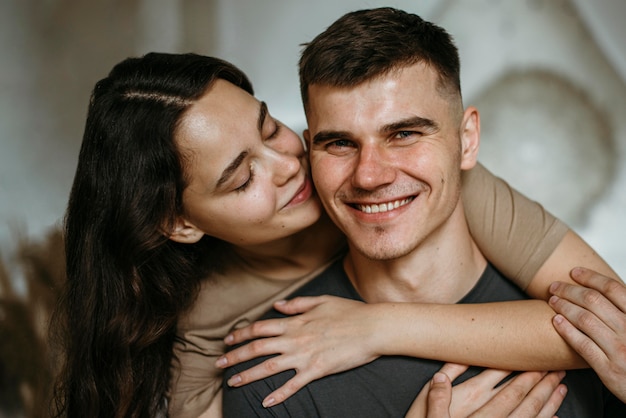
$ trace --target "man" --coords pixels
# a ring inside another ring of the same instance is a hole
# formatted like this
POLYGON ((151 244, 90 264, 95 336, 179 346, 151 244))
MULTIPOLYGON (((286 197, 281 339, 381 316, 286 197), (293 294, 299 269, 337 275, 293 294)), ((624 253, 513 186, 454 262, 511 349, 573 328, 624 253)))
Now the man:
MULTIPOLYGON (((460 196, 461 171, 471 169, 476 162, 479 143, 480 124, 477 110, 471 107, 464 111, 460 91, 458 53, 448 34, 440 28, 412 15, 389 8, 352 12, 341 18, 307 46, 300 62, 301 89, 308 125, 305 137, 310 145, 311 168, 318 192, 327 212, 349 239, 349 253, 343 261, 334 265, 322 276, 302 288, 296 295, 332 294, 370 302, 473 303, 526 298, 487 263, 468 232, 460 196)), ((403 416, 420 389, 442 365, 438 362, 402 357, 383 357, 359 368, 315 381, 278 406, 263 411, 260 403, 264 396, 284 383, 293 373, 284 373, 235 389, 224 387, 224 416, 403 416)), ((604 410, 604 388, 593 371, 568 372, 565 381, 570 393, 559 411, 562 416, 599 416, 604 410)), ((228 370, 226 380, 239 370, 251 367, 249 363, 228 370)), ((465 379, 479 372, 473 367, 460 378, 465 379)))

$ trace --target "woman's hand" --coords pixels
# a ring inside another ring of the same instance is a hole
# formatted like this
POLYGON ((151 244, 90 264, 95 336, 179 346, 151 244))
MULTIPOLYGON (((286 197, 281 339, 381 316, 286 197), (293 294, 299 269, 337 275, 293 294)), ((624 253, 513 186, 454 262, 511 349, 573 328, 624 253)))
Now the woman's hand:
POLYGON ((622 401, 626 403, 626 286, 621 282, 584 268, 574 268, 571 273, 571 278, 581 285, 578 286, 555 281, 550 287, 550 291, 553 295, 548 302, 558 314, 554 318, 553 322, 557 331, 595 371, 609 390, 622 401))
POLYGON ((464 382, 453 387, 451 383, 466 370, 467 366, 452 364, 446 364, 422 390, 414 402, 406 417, 411 418, 498 417, 533 417, 552 418, 564 399, 567 392, 565 385, 560 384, 565 372, 525 372, 497 387, 495 386, 511 372, 488 369, 464 382))
POLYGON ((249 340, 257 339, 227 353, 216 361, 216 365, 222 369, 257 357, 275 354, 278 355, 234 376, 228 381, 229 385, 237 387, 288 370, 295 369, 296 375, 278 389, 267 396, 263 403, 265 407, 279 404, 310 382, 325 376, 354 368, 370 362, 379 357, 375 349, 377 339, 381 337, 381 333, 372 329, 377 322, 375 306, 352 300, 330 296, 318 296, 314 297, 299 297, 289 301, 278 301, 274 307, 280 312, 295 316, 259 321, 251 325, 234 331, 225 338, 226 344, 233 345, 249 340))

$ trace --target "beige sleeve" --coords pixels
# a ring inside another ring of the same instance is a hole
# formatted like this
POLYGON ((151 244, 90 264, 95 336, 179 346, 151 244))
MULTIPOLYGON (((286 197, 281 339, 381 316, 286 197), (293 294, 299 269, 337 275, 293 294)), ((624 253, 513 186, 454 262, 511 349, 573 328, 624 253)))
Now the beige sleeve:
POLYGON ((221 389, 223 376, 223 370, 215 366, 215 361, 228 349, 222 340, 231 330, 245 326, 255 321, 272 307, 273 302, 286 297, 316 276, 328 266, 330 261, 306 276, 292 280, 273 280, 259 277, 240 271, 205 280, 201 287, 198 297, 191 310, 179 319, 177 334, 173 349, 173 357, 170 369, 171 374, 168 393, 168 415, 173 418, 196 418, 208 409, 221 389))
POLYGON ((223 370, 215 366, 216 359, 226 352, 227 347, 222 340, 231 330, 250 324, 271 308, 273 301, 286 297, 305 282, 285 282, 282 288, 276 289, 275 283, 272 284, 259 280, 250 286, 230 286, 226 289, 209 286, 203 288, 192 312, 179 323, 179 332, 174 344, 168 400, 169 416, 173 418, 196 418, 208 408, 221 388, 223 375, 223 370))
POLYGON ((463 172, 462 199, 471 233, 484 255, 492 264, 521 288, 525 290, 539 269, 560 243, 568 230, 567 226, 548 212, 538 203, 529 199, 511 187, 504 181, 491 173, 483 166, 479 164, 474 169, 463 172))

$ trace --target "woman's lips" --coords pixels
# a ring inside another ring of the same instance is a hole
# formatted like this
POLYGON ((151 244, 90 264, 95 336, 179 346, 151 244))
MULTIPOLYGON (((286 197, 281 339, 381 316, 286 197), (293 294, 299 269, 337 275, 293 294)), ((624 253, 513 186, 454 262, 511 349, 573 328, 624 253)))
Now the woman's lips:
POLYGON ((312 194, 313 190, 312 184, 311 180, 307 177, 305 177, 303 184, 294 196, 289 202, 286 206, 287 207, 293 206, 303 202, 309 199, 312 194))

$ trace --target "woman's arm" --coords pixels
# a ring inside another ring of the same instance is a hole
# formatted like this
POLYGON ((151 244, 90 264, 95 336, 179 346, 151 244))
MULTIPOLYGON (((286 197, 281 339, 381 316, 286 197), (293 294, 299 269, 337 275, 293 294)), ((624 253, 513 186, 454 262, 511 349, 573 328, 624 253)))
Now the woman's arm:
MULTIPOLYGON (((518 192, 501 179, 495 176, 478 163, 473 169, 463 172, 462 192, 461 197, 471 235, 486 258, 506 277, 515 283, 520 289, 525 290, 536 277, 540 269, 559 246, 569 230, 567 226, 548 212, 538 203, 529 199, 518 192)), ((574 258, 568 257, 570 261, 576 262, 574 258)), ((562 270, 561 275, 570 270, 562 270)))
MULTIPOLYGON (((381 355, 404 355, 495 368, 521 370, 548 370, 586 367, 586 363, 577 354, 560 336, 552 325, 553 311, 544 300, 534 300, 466 305, 374 304, 370 305, 329 297, 298 298, 275 307, 284 313, 297 316, 289 318, 259 322, 249 327, 236 331, 227 338, 227 343, 234 344, 261 337, 277 337, 259 340, 231 351, 219 360, 219 366, 224 367, 263 355, 283 353, 267 362, 234 377, 233 386, 239 386, 287 369, 296 369, 298 373, 289 384, 270 395, 276 399, 286 399, 310 381, 369 362, 381 355)), ((536 297, 547 298, 549 284, 558 277, 569 283, 574 283, 569 276, 569 270, 582 261, 615 276, 613 272, 582 239, 572 232, 567 232, 561 243, 532 279, 527 291, 536 297)))
POLYGON ((548 300, 550 284, 556 280, 574 284, 570 277, 570 271, 575 267, 584 266, 608 277, 617 278, 617 274, 606 263, 582 238, 547 211, 538 203, 529 199, 512 188, 503 180, 490 173, 484 166, 477 164, 475 168, 463 172, 463 182, 462 197, 467 220, 472 236, 487 259, 501 272, 515 283, 530 296, 537 299, 548 300))
POLYGON ((432 304, 390 303, 370 304, 329 296, 303 297, 275 305, 281 312, 295 315, 285 318, 261 321, 233 332, 226 339, 227 344, 236 344, 248 340, 262 337, 228 352, 218 360, 217 367, 227 367, 256 357, 280 353, 260 364, 234 376, 227 383, 232 386, 240 386, 286 370, 294 369, 298 372, 289 382, 269 395, 266 400, 272 399, 279 404, 311 381, 365 364, 383 355, 402 355, 509 370, 546 370, 578 368, 587 366, 555 331, 551 322, 554 312, 544 301, 534 300, 477 304, 439 305, 432 304))
POLYGON ((559 281, 570 284, 577 284, 570 276, 571 271, 576 267, 583 266, 588 269, 593 270, 602 275, 612 279, 616 279, 621 281, 618 276, 602 258, 579 236, 573 230, 568 230, 563 239, 540 268, 531 280, 525 291, 530 296, 539 299, 548 300, 550 296, 549 286, 555 281, 559 281))

